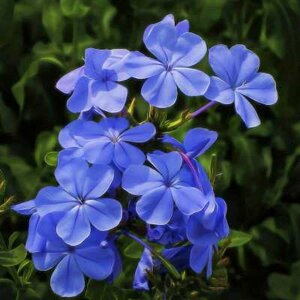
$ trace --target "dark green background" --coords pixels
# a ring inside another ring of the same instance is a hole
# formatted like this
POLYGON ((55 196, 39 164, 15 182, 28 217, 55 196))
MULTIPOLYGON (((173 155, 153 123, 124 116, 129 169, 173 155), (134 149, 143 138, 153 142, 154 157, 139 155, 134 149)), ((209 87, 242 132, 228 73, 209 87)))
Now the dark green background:
MULTIPOLYGON (((207 167, 210 153, 217 153, 219 175, 216 186, 217 194, 227 200, 228 208, 228 218, 231 228, 252 233, 253 239, 247 246, 227 251, 231 263, 227 267, 230 287, 225 293, 192 298, 191 299, 231 299, 244 300, 251 299, 293 300, 300 299, 300 206, 299 202, 300 188, 300 144, 300 99, 300 2, 296 0, 126 0, 111 1, 105 0, 78 1, 22 0, 18 1, 0 0, 0 168, 8 182, 7 195, 16 195, 16 202, 33 198, 40 187, 54 182, 53 168, 45 164, 44 156, 47 152, 58 150, 57 135, 60 128, 68 123, 74 116, 69 115, 65 107, 66 97, 54 89, 55 82, 65 73, 81 64, 84 51, 86 47, 107 48, 121 48, 145 50, 142 44, 142 32, 148 24, 156 22, 169 13, 173 13, 177 20, 189 19, 192 31, 200 35, 210 47, 218 43, 230 45, 242 43, 258 54, 261 60, 261 70, 272 74, 277 82, 279 101, 272 107, 255 105, 263 124, 256 129, 246 129, 239 118, 235 116, 233 106, 219 106, 204 114, 175 133, 181 137, 188 126, 202 126, 219 131, 219 140, 210 152, 200 159, 207 167)), ((6 240, 15 231, 25 232, 27 220, 14 214, 0 214, 1 231, 6 240)), ((180 96, 177 106, 171 109, 170 116, 174 115, 184 108, 194 109, 207 102, 201 97, 189 99, 180 96)), ((43 299, 55 299, 47 287, 48 275, 33 274, 31 279, 38 288, 43 299)), ((130 97, 138 93, 141 83, 130 83, 130 97)), ((6 285, 4 293, 0 289, 1 299, 15 299, 6 285)), ((211 75, 206 59, 198 66, 211 75)), ((0 272, 1 278, 11 278, 4 268, 0 272)), ((143 115, 144 106, 138 106, 138 118, 143 115)), ((125 262, 133 268, 137 261, 132 259, 125 262)), ((141 295, 135 299, 152 299, 141 295)), ((24 241, 24 234, 18 238, 24 241)))

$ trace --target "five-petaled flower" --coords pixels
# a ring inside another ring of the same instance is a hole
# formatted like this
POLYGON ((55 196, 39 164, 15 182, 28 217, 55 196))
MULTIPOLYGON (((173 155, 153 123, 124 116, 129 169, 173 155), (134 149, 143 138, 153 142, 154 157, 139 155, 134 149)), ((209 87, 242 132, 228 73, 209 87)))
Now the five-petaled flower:
POLYGON ((211 77, 210 85, 205 95, 206 98, 224 104, 230 104, 234 102, 236 111, 244 121, 247 127, 254 127, 260 125, 260 120, 254 108, 247 99, 248 98, 265 105, 271 105, 277 102, 278 97, 276 88, 276 84, 272 76, 269 74, 258 72, 260 62, 258 56, 248 49, 243 45, 235 45, 229 49, 224 45, 219 45, 212 47, 209 51, 209 62, 216 75, 211 77))

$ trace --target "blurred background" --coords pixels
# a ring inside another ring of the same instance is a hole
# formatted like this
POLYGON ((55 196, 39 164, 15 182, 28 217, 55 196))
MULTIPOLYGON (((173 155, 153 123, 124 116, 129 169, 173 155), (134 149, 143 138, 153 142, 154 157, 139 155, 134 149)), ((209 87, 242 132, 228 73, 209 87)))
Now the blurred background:
MULTIPOLYGON (((145 50, 142 41, 142 34, 148 24, 156 22, 169 13, 173 13, 177 21, 188 18, 192 31, 200 35, 207 43, 208 47, 221 43, 231 46, 239 42, 257 53, 261 60, 261 70, 272 74, 277 82, 279 102, 271 107, 255 105, 263 125, 254 129, 247 129, 235 114, 233 106, 218 106, 174 133, 180 138, 189 126, 202 126, 219 132, 219 139, 211 151, 199 160, 207 167, 212 153, 217 153, 217 168, 219 174, 216 185, 216 194, 226 200, 228 205, 228 220, 231 228, 252 234, 252 239, 247 245, 227 251, 228 261, 226 280, 229 288, 214 286, 213 293, 202 296, 196 294, 186 299, 289 300, 300 299, 300 164, 299 160, 300 154, 300 0, 294 0, 85 0, 18 0, 0 0, 0 168, 7 183, 5 201, 13 194, 15 202, 32 199, 40 188, 54 182, 53 172, 55 168, 45 164, 44 157, 47 152, 60 150, 56 135, 73 117, 65 109, 66 97, 55 89, 55 83, 65 73, 81 64, 85 48, 126 48, 130 50, 145 50)), ((0 227, 4 240, 12 243, 16 240, 24 241, 27 228, 27 219, 11 213, 3 213, 0 207, 0 227)), ((42 299, 57 299, 48 289, 48 274, 34 274, 29 260, 19 271, 37 288, 42 299)), ((11 286, 11 276, 4 267, 0 272, 0 289, 1 299, 15 299, 15 290, 11 286)), ((169 113, 172 117, 183 108, 194 109, 207 102, 203 97, 187 99, 181 95, 177 105, 169 113)), ((140 82, 130 83, 130 98, 138 93, 141 86, 140 82)), ((205 58, 198 66, 205 72, 212 74, 205 58)), ((143 115, 146 106, 140 105, 137 110, 137 115, 143 115)), ((88 299, 124 299, 109 297, 100 298, 99 294, 88 299)), ((125 299, 153 299, 142 295, 125 299)), ((138 260, 130 259, 126 264, 135 266, 138 260)), ((19 299, 38 297, 32 293, 19 299)), ((123 283, 130 289, 130 281, 123 283)))

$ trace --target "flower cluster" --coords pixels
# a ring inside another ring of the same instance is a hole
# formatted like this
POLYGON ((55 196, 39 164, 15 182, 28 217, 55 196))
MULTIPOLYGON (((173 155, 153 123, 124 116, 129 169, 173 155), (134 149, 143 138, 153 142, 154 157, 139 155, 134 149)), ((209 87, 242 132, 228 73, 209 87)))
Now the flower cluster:
MULTIPOLYGON (((32 255, 36 269, 43 271, 55 268, 51 277, 51 289, 60 296, 69 297, 77 295, 83 291, 85 284, 84 276, 92 279, 112 282, 122 270, 122 262, 118 246, 119 236, 125 236, 141 244, 144 248, 134 276, 133 288, 143 290, 149 290, 148 273, 155 270, 162 274, 167 271, 158 258, 168 259, 178 270, 190 269, 199 274, 205 269, 208 277, 212 274, 212 259, 220 240, 230 234, 226 218, 226 204, 224 200, 215 196, 212 185, 198 158, 217 141, 217 133, 207 129, 195 128, 188 131, 182 143, 162 130, 157 122, 149 119, 137 124, 126 108, 127 88, 119 83, 131 78, 146 79, 142 86, 141 95, 146 102, 159 113, 160 109, 174 106, 179 91, 188 96, 203 96, 210 101, 206 108, 218 103, 229 104, 234 102, 236 111, 248 127, 258 126, 260 121, 249 99, 267 105, 274 104, 277 100, 276 85, 271 75, 258 72, 259 58, 243 45, 236 45, 229 49, 223 45, 214 46, 209 51, 209 63, 216 75, 211 77, 194 67, 205 55, 207 50, 205 42, 196 34, 189 32, 189 24, 187 20, 175 24, 173 16, 168 14, 162 21, 146 27, 143 38, 144 44, 153 57, 147 56, 138 51, 89 49, 85 50, 84 65, 60 78, 56 86, 63 93, 70 94, 67 104, 68 111, 80 114, 78 118, 62 129, 59 135, 59 142, 63 148, 58 155, 58 164, 54 174, 59 185, 43 187, 34 199, 14 206, 16 212, 30 217, 26 248, 32 255), (140 238, 131 226, 133 220, 148 233, 140 238), (159 258, 154 255, 154 251, 147 241, 164 246, 159 258)), ((204 108, 189 114, 187 118, 196 117, 204 108)))

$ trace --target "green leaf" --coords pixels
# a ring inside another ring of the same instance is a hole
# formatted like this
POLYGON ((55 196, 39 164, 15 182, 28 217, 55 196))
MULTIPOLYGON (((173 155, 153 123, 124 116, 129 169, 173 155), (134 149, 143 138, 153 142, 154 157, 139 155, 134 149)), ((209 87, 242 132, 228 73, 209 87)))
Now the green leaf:
POLYGON ((13 249, 5 251, 4 250, 0 251, 0 266, 7 267, 9 267, 14 266, 19 264, 26 258, 27 252, 23 244, 20 244, 19 246, 13 249))
POLYGON ((49 152, 45 155, 44 160, 49 166, 56 166, 57 164, 57 162, 58 152, 54 151, 50 152, 49 152))
POLYGON ((18 276, 22 278, 22 282, 26 284, 30 279, 34 271, 34 267, 32 262, 28 259, 25 259, 19 266, 17 271, 18 275, 18 276))
POLYGON ((7 183, 4 176, 3 172, 0 169, 0 200, 1 202, 3 198, 4 198, 6 190, 7 183))
POLYGON ((228 238, 230 242, 228 246, 228 248, 240 247, 248 243, 252 238, 252 236, 248 233, 243 232, 234 230, 231 230, 230 233, 229 238, 228 238))
POLYGON ((14 245, 14 244, 20 235, 20 232, 16 231, 17 232, 12 233, 9 238, 8 245, 8 249, 12 249, 14 245))
POLYGON ((85 5, 80 2, 82 1, 66 0, 60 0, 60 4, 61 10, 64 16, 72 18, 80 18, 84 17, 90 10, 90 7, 85 5))
POLYGON ((103 281, 99 282, 91 280, 88 283, 85 295, 86 298, 90 300, 117 300, 119 299, 115 292, 116 288, 103 281))
POLYGON ((45 2, 45 5, 43 10, 42 19, 43 24, 50 38, 53 42, 57 44, 61 44, 62 40, 63 26, 64 24, 59 5, 57 3, 50 1, 50 3, 45 2))
POLYGON ((11 30, 13 18, 14 8, 14 0, 0 0, 0 46, 6 44, 8 40, 11 36, 11 30))
POLYGON ((38 166, 41 167, 42 163, 44 162, 44 158, 48 153, 49 152, 54 149, 54 148, 57 144, 57 140, 56 133, 54 132, 41 132, 37 138, 36 143, 34 157, 35 155, 35 160, 38 166))
POLYGON ((133 241, 125 247, 124 251, 124 255, 131 258, 135 259, 139 259, 141 256, 143 251, 143 247, 139 244, 133 241))

